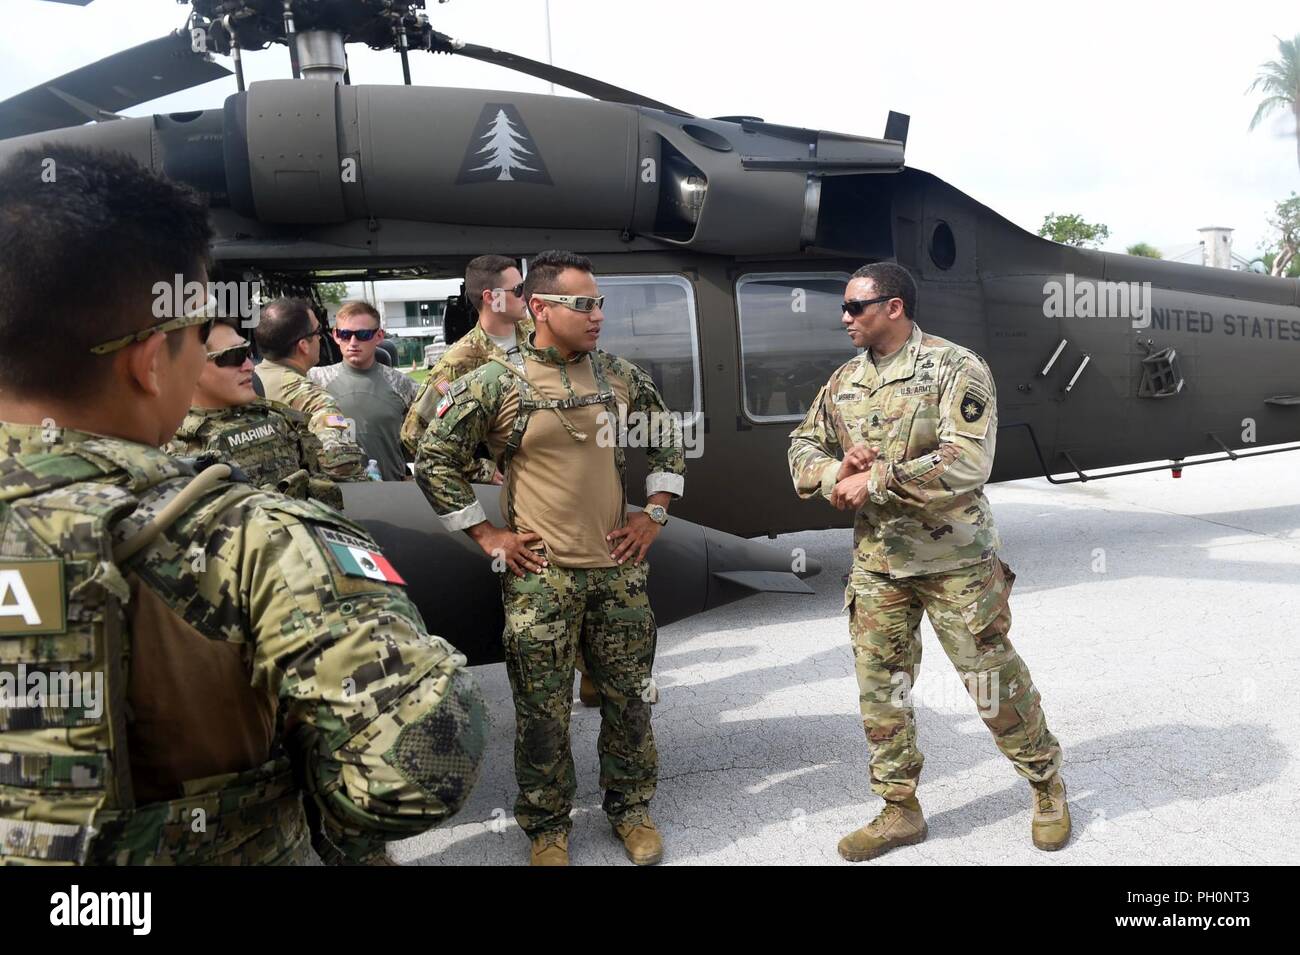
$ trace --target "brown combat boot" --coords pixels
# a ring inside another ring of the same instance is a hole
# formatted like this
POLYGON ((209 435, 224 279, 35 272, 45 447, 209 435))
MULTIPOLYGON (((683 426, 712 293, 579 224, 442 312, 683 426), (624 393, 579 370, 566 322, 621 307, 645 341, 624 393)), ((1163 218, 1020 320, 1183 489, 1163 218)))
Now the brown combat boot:
POLYGON ((568 832, 556 830, 551 830, 539 834, 531 839, 530 866, 569 866, 568 843, 568 832))
POLYGON ((1031 783, 1034 796, 1034 806, 1032 824, 1032 843, 1041 850, 1054 851, 1063 848, 1068 842, 1072 828, 1064 781, 1059 772, 1044 783, 1031 783))
POLYGON ((601 704, 601 696, 590 676, 585 673, 580 674, 579 691, 579 698, 581 703, 587 707, 599 707, 601 704))
POLYGON ((896 847, 920 843, 926 838, 928 830, 919 802, 914 796, 906 800, 897 802, 889 801, 877 817, 865 826, 842 838, 838 845, 839 854, 846 860, 852 862, 865 861, 880 855, 896 847))
POLYGON ((630 816, 613 827, 615 833, 623 843, 628 858, 636 865, 653 865, 659 863, 663 856, 663 841, 648 813, 641 812, 630 816))

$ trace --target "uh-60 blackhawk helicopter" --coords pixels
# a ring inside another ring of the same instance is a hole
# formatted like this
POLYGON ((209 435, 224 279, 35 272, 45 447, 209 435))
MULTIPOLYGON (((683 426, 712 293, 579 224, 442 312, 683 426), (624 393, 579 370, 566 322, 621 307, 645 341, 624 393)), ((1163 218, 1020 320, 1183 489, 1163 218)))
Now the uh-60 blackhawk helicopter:
MULTIPOLYGON (((1300 440, 1300 282, 1072 248, 1033 236, 937 177, 904 165, 908 117, 891 112, 881 139, 778 125, 747 116, 704 118, 568 70, 451 38, 432 29, 420 0, 193 0, 185 28, 0 102, 0 158, 42 142, 68 142, 122 152, 207 194, 212 207, 214 280, 260 279, 270 289, 309 291, 314 277, 369 279, 459 276, 469 258, 488 251, 525 257, 543 248, 568 248, 591 256, 607 299, 601 346, 642 364, 688 423, 689 490, 653 551, 652 602, 664 623, 758 590, 808 590, 797 576, 817 572, 781 550, 737 537, 845 525, 849 517, 793 495, 786 465, 787 436, 832 371, 855 353, 837 319, 845 280, 864 261, 896 260, 917 276, 923 327, 984 355, 995 375, 1001 419, 993 481, 1042 475, 1057 483, 1130 473, 1271 453, 1300 440), (495 63, 588 95, 591 99, 410 85, 409 56, 424 52, 455 54, 495 63), (212 56, 230 56, 236 90, 213 109, 122 119, 115 112, 231 73, 212 56), (407 85, 353 85, 348 74, 347 43, 398 51, 407 85), (244 85, 241 52, 286 44, 293 78, 244 85)), ((446 535, 413 484, 350 485, 347 512, 370 527, 404 576, 429 624, 479 661, 500 659, 500 595, 487 562, 461 534, 446 535)), ((643 477, 632 454, 631 487, 643 477)))

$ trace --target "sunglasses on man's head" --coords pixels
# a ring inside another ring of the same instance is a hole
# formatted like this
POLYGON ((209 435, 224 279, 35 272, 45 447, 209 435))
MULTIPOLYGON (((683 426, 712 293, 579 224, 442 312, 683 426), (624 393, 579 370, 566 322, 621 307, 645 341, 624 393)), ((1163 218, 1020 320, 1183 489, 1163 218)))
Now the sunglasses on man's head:
POLYGON ((346 342, 355 336, 359 342, 369 342, 380 330, 379 328, 369 329, 352 330, 339 328, 334 331, 335 336, 339 341, 346 342))
POLYGON ((213 362, 218 368, 237 368, 242 366, 249 358, 251 354, 251 346, 246 342, 213 352, 208 353, 207 360, 213 362))
POLYGON ((534 293, 533 297, 565 306, 579 312, 590 312, 597 308, 602 308, 605 301, 605 296, 581 296, 534 293))
POLYGON ((842 304, 842 310, 855 318, 861 316, 866 309, 872 305, 888 301, 898 296, 882 296, 880 297, 864 300, 845 300, 842 304))
POLYGON ((200 343, 206 344, 216 319, 200 312, 187 316, 171 319, 155 325, 149 326, 139 331, 91 347, 90 352, 100 355, 113 353, 131 345, 145 340, 157 333, 165 333, 182 329, 191 326, 198 326, 200 343))

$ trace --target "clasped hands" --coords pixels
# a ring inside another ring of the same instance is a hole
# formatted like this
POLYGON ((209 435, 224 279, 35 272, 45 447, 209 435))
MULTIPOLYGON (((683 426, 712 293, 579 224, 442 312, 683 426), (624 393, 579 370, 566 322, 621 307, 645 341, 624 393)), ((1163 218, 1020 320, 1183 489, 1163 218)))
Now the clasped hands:
POLYGON ((832 491, 830 501, 837 509, 856 511, 864 505, 868 498, 868 483, 871 467, 878 456, 878 450, 859 444, 848 451, 841 463, 836 476, 836 483, 832 491))

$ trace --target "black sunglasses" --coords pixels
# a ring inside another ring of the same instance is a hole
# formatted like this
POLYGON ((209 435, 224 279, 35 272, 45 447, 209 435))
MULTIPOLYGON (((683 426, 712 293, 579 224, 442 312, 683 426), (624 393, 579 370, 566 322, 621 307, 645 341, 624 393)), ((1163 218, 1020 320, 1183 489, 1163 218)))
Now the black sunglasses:
POLYGON ((317 337, 323 340, 328 337, 328 329, 325 325, 320 324, 308 332, 294 339, 291 345, 303 340, 309 339, 313 337, 317 337))
POLYGON ((872 305, 888 301, 898 296, 883 296, 866 300, 845 300, 842 304, 842 310, 855 318, 863 314, 866 308, 872 305))
POLYGON ((355 336, 359 342, 369 342, 380 330, 378 327, 373 329, 350 330, 348 329, 335 329, 334 334, 339 341, 346 342, 355 336))
POLYGON ((251 346, 246 343, 229 347, 216 352, 209 353, 207 358, 219 368, 239 368, 249 359, 251 352, 251 346))

